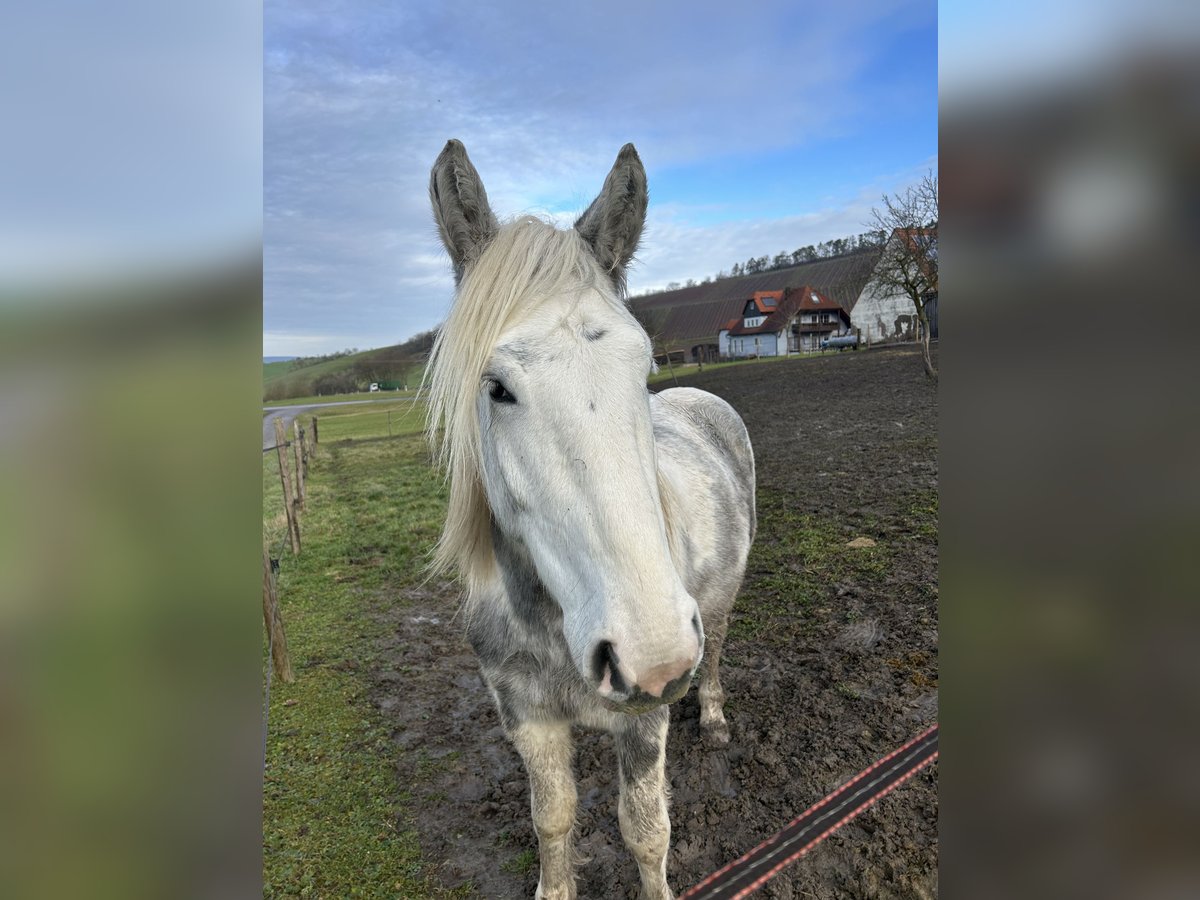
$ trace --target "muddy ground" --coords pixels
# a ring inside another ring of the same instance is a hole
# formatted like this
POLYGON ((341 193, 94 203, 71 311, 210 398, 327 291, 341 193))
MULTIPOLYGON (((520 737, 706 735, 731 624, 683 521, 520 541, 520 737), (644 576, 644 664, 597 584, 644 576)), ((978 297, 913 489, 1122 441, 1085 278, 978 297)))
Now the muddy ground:
MULTIPOLYGON (((712 371, 679 379, 725 397, 747 422, 758 462, 760 528, 724 656, 723 675, 732 740, 728 748, 712 749, 700 741, 695 690, 673 707, 667 766, 672 789, 669 881, 678 893, 760 842, 842 782, 937 718, 937 390, 927 382, 913 348, 855 352, 712 371), (863 536, 877 542, 874 568, 840 563, 845 543, 863 536), (807 528, 804 546, 825 547, 817 581, 802 553, 790 554, 798 528, 807 528)), ((447 889, 471 884, 479 897, 531 897, 537 882, 536 841, 529 817, 527 781, 518 757, 506 740, 455 615, 455 591, 450 584, 405 593, 405 608, 380 612, 395 624, 376 679, 375 702, 397 721, 394 739, 404 751, 399 780, 412 794, 424 853, 447 889)), ((929 897, 937 895, 936 763, 776 877, 759 894, 764 897, 929 897)), ((607 735, 578 733, 580 898, 636 897, 638 872, 618 833, 616 760, 607 735)))

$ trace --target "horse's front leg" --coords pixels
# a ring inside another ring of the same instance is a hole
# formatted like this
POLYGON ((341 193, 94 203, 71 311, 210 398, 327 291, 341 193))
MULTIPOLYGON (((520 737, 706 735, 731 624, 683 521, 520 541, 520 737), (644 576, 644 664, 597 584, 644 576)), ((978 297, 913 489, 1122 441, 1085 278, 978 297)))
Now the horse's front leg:
POLYGON ((669 719, 668 709, 664 706, 649 713, 629 718, 625 728, 617 733, 615 739, 620 771, 620 795, 618 811, 621 834, 638 863, 644 900, 670 900, 673 896, 666 880, 666 858, 670 840, 670 827, 665 770, 665 750, 669 719))
POLYGON ((569 724, 564 722, 547 723, 527 721, 510 728, 510 736, 526 767, 531 791, 532 819, 539 843, 540 875, 534 900, 571 900, 575 897, 574 864, 572 852, 572 836, 575 819, 577 792, 572 769, 573 749, 569 724))

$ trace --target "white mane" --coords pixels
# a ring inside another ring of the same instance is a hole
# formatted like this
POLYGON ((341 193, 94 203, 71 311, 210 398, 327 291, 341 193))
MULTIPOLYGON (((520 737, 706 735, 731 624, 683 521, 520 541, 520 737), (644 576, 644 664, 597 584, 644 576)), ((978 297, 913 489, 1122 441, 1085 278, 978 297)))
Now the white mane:
MULTIPOLYGON (((452 308, 433 345, 422 389, 428 395, 427 434, 437 463, 443 470, 450 486, 446 523, 431 561, 431 573, 440 574, 456 566, 471 593, 496 573, 491 536, 491 516, 480 478, 482 462, 480 433, 476 407, 482 375, 501 334, 547 299, 574 294, 585 285, 600 286, 607 281, 581 236, 573 229, 561 230, 535 217, 525 216, 502 226, 476 262, 465 273, 452 308)), ((610 288, 600 292, 620 304, 610 288)))

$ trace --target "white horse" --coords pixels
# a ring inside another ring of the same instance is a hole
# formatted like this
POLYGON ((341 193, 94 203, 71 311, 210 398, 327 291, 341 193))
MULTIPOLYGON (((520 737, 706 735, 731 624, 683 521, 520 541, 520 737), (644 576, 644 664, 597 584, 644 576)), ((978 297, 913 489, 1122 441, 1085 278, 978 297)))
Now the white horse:
POLYGON ((457 298, 436 340, 428 369, 429 435, 450 482, 447 521, 435 555, 434 570, 456 569, 464 584, 466 629, 506 731, 527 766, 541 865, 536 898, 575 897, 572 839, 576 802, 571 728, 574 723, 613 733, 620 767, 619 828, 639 867, 645 898, 671 898, 665 874, 669 834, 665 756, 669 704, 685 694, 707 647, 699 689, 702 729, 716 743, 729 741, 718 670, 720 650, 755 530, 754 458, 744 425, 728 403, 697 389, 673 389, 649 395, 646 379, 653 365, 650 340, 624 304, 624 273, 640 240, 647 204, 646 175, 633 145, 623 147, 601 193, 571 229, 561 230, 530 216, 500 225, 461 142, 451 140, 433 166, 430 190, 437 225, 456 274, 457 298))

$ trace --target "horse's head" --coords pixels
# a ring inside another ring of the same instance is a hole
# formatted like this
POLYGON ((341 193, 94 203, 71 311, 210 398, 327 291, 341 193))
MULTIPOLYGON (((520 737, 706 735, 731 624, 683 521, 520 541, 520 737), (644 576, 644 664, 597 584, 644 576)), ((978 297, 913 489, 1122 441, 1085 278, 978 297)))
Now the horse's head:
POLYGON ((673 701, 685 693, 703 648, 703 632, 697 603, 684 587, 672 563, 662 508, 646 378, 652 364, 651 343, 622 300, 625 270, 639 242, 647 205, 646 175, 633 145, 623 147, 601 193, 569 231, 529 218, 500 226, 489 207, 484 188, 461 143, 450 141, 432 169, 431 196, 439 230, 454 266, 460 294, 438 339, 431 365, 431 416, 446 427, 441 454, 451 474, 451 506, 440 554, 463 569, 477 568, 492 549, 487 527, 502 533, 504 549, 528 562, 561 611, 563 632, 577 671, 611 704, 633 710, 673 701))

